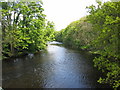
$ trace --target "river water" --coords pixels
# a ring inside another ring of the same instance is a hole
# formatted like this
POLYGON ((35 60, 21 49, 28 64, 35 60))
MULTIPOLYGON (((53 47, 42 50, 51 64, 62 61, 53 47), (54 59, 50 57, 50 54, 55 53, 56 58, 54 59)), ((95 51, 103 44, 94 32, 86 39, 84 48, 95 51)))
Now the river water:
POLYGON ((93 67, 93 63, 91 57, 88 53, 81 51, 70 49, 64 47, 60 45, 51 45, 49 44, 46 51, 42 51, 36 54, 30 54, 26 56, 12 59, 10 60, 3 60, 2 64, 3 76, 3 88, 100 88, 104 86, 98 84, 97 81, 97 80, 99 77, 99 73, 96 68, 93 67))

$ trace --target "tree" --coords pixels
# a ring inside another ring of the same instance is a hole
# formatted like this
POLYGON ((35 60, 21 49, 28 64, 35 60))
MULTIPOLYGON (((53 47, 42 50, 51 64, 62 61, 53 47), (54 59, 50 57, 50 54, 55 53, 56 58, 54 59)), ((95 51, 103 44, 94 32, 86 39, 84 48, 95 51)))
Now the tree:
POLYGON ((18 55, 24 53, 35 52, 45 48, 47 41, 51 40, 54 36, 54 24, 53 24, 49 22, 48 23, 47 25, 46 22, 47 20, 45 19, 46 15, 44 14, 43 13, 44 9, 42 7, 42 1, 34 2, 22 2, 16 1, 18 2, 1 2, 2 8, 1 13, 2 11, 2 20, 3 42, 3 55, 7 57, 12 57, 10 56, 18 55), (49 36, 48 34, 49 32, 49 36))
POLYGON ((101 55, 100 57, 96 57, 93 61, 94 61, 96 68, 97 66, 99 70, 101 70, 106 73, 106 77, 102 77, 97 81, 100 83, 108 83, 114 87, 112 88, 116 88, 120 86, 120 66, 119 68, 120 63, 119 58, 120 60, 120 53, 118 49, 119 48, 118 41, 119 43, 119 38, 118 38, 120 35, 118 29, 119 31, 120 25, 120 9, 119 11, 120 6, 120 2, 107 2, 102 5, 100 2, 98 9, 94 6, 90 6, 89 8, 90 16, 89 14, 88 19, 93 25, 93 32, 97 32, 97 36, 95 40, 91 43, 95 49, 97 53, 101 55))

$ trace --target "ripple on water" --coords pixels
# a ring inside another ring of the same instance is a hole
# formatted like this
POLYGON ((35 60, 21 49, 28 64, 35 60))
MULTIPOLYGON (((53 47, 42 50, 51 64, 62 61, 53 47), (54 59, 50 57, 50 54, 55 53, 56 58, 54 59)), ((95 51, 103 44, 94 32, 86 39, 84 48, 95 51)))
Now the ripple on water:
POLYGON ((53 88, 88 88, 99 87, 99 86, 96 81, 97 79, 95 75, 98 73, 93 67, 93 66, 91 63, 92 60, 89 59, 84 55, 78 51, 65 48, 66 47, 52 45, 48 45, 47 51, 41 51, 40 53, 34 54, 28 54, 28 56, 14 59, 13 61, 9 62, 7 62, 3 61, 3 83, 3 87, 22 87, 24 88, 31 87, 40 88, 38 87, 53 88))

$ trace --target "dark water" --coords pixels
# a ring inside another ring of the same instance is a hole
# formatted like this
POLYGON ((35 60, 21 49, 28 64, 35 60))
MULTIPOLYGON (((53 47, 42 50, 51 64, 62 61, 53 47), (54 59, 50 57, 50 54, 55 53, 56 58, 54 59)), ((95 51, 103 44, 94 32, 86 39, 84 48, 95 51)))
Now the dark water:
POLYGON ((40 53, 34 54, 30 54, 21 58, 17 58, 10 60, 4 60, 3 63, 3 69, 2 67, 3 73, 3 87, 6 88, 19 88, 17 87, 30 88, 34 87, 37 88, 95 88, 99 87, 99 88, 103 87, 96 82, 98 78, 99 73, 98 72, 93 66, 92 59, 91 59, 89 54, 75 50, 65 48, 65 47, 54 45, 48 45, 47 50, 48 51, 41 51, 40 53))

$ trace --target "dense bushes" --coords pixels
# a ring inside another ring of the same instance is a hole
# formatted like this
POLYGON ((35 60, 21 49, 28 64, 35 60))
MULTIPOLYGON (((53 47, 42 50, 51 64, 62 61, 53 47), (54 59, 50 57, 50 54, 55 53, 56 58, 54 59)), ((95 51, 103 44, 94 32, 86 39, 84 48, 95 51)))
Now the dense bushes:
POLYGON ((54 36, 54 24, 48 21, 46 21, 45 16, 42 12, 43 12, 42 3, 41 1, 37 2, 21 2, 17 1, 19 2, 1 2, 0 4, 2 8, 1 12, 2 14, 2 18, 1 22, 2 26, 2 45, 3 49, 2 54, 3 54, 3 58, 8 57, 19 55, 23 53, 26 53, 35 52, 45 48, 46 44, 46 42, 52 40, 54 36))
MULTIPOLYGON (((103 4, 100 2, 98 2, 98 6, 97 7, 93 6, 87 7, 90 14, 90 15, 79 20, 73 22, 69 25, 63 30, 56 34, 57 37, 62 37, 62 41, 65 45, 77 48, 86 49, 90 50, 93 53, 99 54, 101 56, 95 58, 93 61, 94 62, 94 66, 98 68, 100 70, 106 75, 102 77, 97 81, 100 83, 106 83, 110 84, 113 88, 116 88, 120 86, 120 57, 119 44, 118 46, 120 39, 119 40, 120 35, 119 31, 120 25, 120 1, 118 2, 107 2, 103 4)), ((60 38, 56 38, 57 41, 60 38)))

